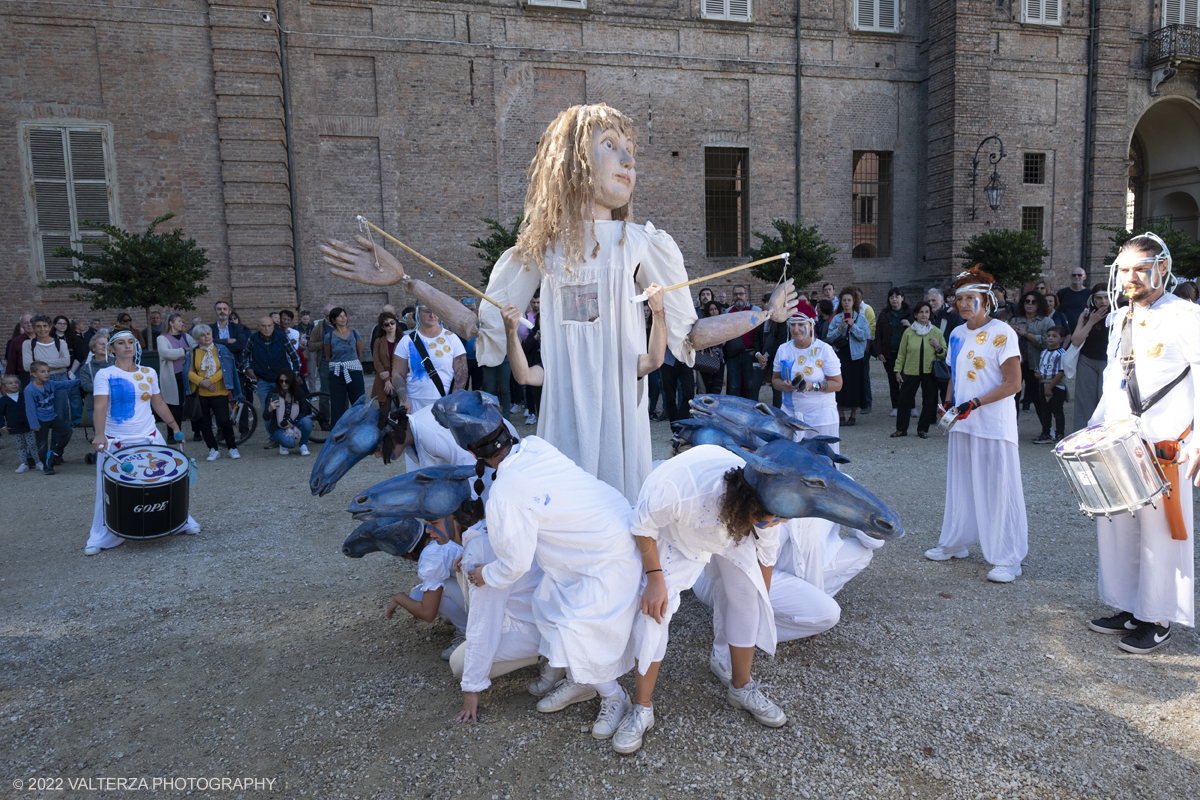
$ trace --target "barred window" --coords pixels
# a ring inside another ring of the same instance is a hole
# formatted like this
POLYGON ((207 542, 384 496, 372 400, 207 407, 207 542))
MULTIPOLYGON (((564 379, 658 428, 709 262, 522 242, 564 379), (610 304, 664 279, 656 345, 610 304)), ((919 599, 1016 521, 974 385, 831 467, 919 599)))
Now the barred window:
POLYGON ((751 14, 751 0, 702 0, 701 7, 701 16, 705 19, 714 19, 745 22, 749 22, 751 14))
POLYGON ((1046 155, 1043 153, 1024 153, 1023 176, 1023 183, 1027 185, 1045 185, 1045 177, 1046 155))
POLYGON ((858 30, 884 32, 899 32, 899 16, 898 12, 899 0, 854 0, 853 17, 853 29, 858 30))
POLYGON ((1038 206, 1025 206, 1021 208, 1021 231, 1033 231, 1040 240, 1044 241, 1044 207, 1038 206))
POLYGON ((890 257, 892 253, 892 214, 893 210, 892 181, 893 154, 889 152, 853 151, 852 199, 853 205, 852 239, 851 258, 879 258, 890 257))
POLYGON ((1022 22, 1028 24, 1053 25, 1061 25, 1061 17, 1060 13, 1061 5, 1060 0, 1022 0, 1022 22))
POLYGON ((741 257, 749 247, 749 181, 748 148, 707 147, 705 154, 706 256, 711 257, 741 257))
MULTIPOLYGON (((69 247, 81 237, 98 237, 103 233, 94 226, 113 222, 115 180, 111 144, 111 131, 106 127, 92 127, 27 125, 22 127, 21 143, 31 184, 35 221, 32 254, 38 273, 48 281, 76 278, 74 259, 53 256, 56 247, 69 247)), ((94 246, 83 246, 83 251, 100 250, 94 246)))

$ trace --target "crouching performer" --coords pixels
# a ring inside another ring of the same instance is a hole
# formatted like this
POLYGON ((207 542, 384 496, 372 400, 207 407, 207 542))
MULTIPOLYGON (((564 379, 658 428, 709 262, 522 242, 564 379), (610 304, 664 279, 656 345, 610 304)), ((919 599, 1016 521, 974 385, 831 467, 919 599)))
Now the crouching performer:
MULTIPOLYGON (((634 705, 622 720, 613 740, 614 751, 629 755, 641 748, 644 734, 655 725, 652 697, 657 675, 666 650, 670 620, 680 605, 680 594, 693 586, 711 558, 725 581, 727 604, 723 610, 732 668, 726 699, 732 707, 745 709, 765 726, 780 727, 787 721, 783 710, 762 694, 750 676, 754 647, 774 653, 776 632, 768 597, 772 567, 777 557, 779 515, 765 505, 756 487, 767 480, 766 474, 748 466, 743 458, 715 445, 700 445, 662 464, 650 474, 639 495, 631 529, 641 554, 645 580, 633 636, 637 665, 634 705)), ((761 457, 746 454, 765 468, 773 468, 770 454, 779 448, 799 448, 793 442, 777 441, 760 449, 761 457)))
POLYGON ((441 659, 449 661, 453 653, 464 641, 468 624, 467 605, 462 589, 456 577, 456 567, 463 553, 462 532, 480 520, 472 503, 466 502, 450 516, 426 524, 424 535, 413 552, 403 555, 407 559, 417 561, 417 573, 421 583, 408 593, 400 592, 392 598, 384 615, 390 620, 397 608, 403 608, 415 618, 432 623, 438 615, 445 617, 456 629, 450 645, 441 653, 441 659))
POLYGON ((481 392, 458 392, 434 404, 435 418, 452 432, 460 445, 478 457, 477 474, 486 467, 496 471, 486 504, 489 539, 496 559, 473 568, 468 577, 474 587, 510 588, 533 568, 535 558, 545 573, 533 595, 533 616, 541 638, 539 652, 547 658, 550 668, 564 670, 564 678, 537 705, 539 712, 554 712, 601 695, 601 708, 591 733, 602 740, 611 736, 630 702, 615 680, 633 666, 630 635, 637 609, 640 562, 629 528, 630 506, 619 491, 593 477, 538 436, 514 442, 495 398, 481 392))

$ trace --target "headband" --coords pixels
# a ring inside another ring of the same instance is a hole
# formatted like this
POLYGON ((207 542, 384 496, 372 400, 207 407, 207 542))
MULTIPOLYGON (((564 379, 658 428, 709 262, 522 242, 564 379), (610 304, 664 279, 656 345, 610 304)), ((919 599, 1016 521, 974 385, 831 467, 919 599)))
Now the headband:
POLYGON ((111 350, 113 343, 122 339, 128 339, 134 341, 134 361, 140 368, 140 359, 142 352, 141 345, 131 331, 127 330, 120 330, 110 336, 108 343, 108 349, 111 350))

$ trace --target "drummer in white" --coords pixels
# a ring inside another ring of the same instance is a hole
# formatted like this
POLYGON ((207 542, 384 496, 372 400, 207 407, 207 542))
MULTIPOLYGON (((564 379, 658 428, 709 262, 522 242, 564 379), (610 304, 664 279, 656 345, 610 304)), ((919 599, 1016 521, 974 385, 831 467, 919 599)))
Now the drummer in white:
POLYGON ((1016 405, 1005 401, 1021 389, 1021 376, 1017 337, 1010 326, 989 316, 997 304, 991 289, 995 279, 977 266, 960 274, 955 281, 957 311, 967 322, 952 332, 949 345, 952 374, 949 391, 958 413, 949 437, 947 468, 947 498, 939 546, 926 551, 925 557, 938 562, 968 556, 968 545, 979 542, 985 559, 995 567, 986 576, 991 582, 1011 582, 1022 574, 1021 563, 1028 551, 1028 527, 1017 444, 1016 405))
MULTIPOLYGON (((157 372, 139 365, 140 347, 131 333, 120 330, 109 339, 109 347, 117 363, 96 373, 94 380, 94 412, 95 436, 92 444, 98 452, 96 494, 93 520, 85 552, 89 556, 118 546, 126 541, 107 530, 104 519, 102 471, 105 451, 140 444, 165 444, 155 424, 152 411, 165 421, 182 450, 184 443, 184 436, 160 394, 157 372)), ((200 525, 190 516, 180 533, 195 534, 200 532, 200 525)))
MULTIPOLYGON (((840 433, 835 393, 842 388, 841 364, 833 348, 827 343, 814 337, 815 322, 805 314, 798 312, 788 319, 788 328, 792 338, 778 348, 774 362, 772 386, 783 394, 782 408, 785 412, 816 430, 805 433, 805 438, 821 435, 837 437, 840 433)), ((834 442, 831 446, 834 452, 840 452, 840 442, 834 442)))
POLYGON ((1118 647, 1140 655, 1167 645, 1171 637, 1171 622, 1194 628, 1194 538, 1192 482, 1200 486, 1200 441, 1193 430, 1200 411, 1200 308, 1166 291, 1172 281, 1170 252, 1160 238, 1148 232, 1125 243, 1110 274, 1110 307, 1116 308, 1117 290, 1129 298, 1129 306, 1111 314, 1107 365, 1102 378, 1102 396, 1090 424, 1136 419, 1143 438, 1152 444, 1172 488, 1169 497, 1136 513, 1098 519, 1100 598, 1121 613, 1089 622, 1090 629, 1107 634, 1123 634, 1118 647), (1130 356, 1128 375, 1121 361, 1130 356))

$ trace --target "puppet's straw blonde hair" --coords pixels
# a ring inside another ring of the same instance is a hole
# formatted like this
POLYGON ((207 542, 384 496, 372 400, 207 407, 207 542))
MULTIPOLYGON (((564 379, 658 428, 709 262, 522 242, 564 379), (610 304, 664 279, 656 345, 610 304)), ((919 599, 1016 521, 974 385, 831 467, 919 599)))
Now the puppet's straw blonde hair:
MULTIPOLYGON (((533 264, 545 271, 547 251, 562 243, 567 267, 584 261, 587 246, 586 235, 589 230, 595 245, 592 255, 597 256, 599 244, 594 231, 595 208, 595 189, 592 159, 592 138, 595 130, 614 129, 628 137, 632 154, 636 147, 636 130, 631 119, 619 111, 602 103, 574 106, 560 113, 542 135, 528 171, 529 184, 525 204, 525 215, 515 252, 523 265, 533 264)), ((613 220, 626 221, 631 217, 631 202, 612 211, 613 220)))

